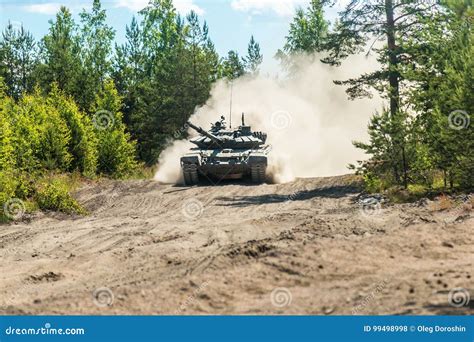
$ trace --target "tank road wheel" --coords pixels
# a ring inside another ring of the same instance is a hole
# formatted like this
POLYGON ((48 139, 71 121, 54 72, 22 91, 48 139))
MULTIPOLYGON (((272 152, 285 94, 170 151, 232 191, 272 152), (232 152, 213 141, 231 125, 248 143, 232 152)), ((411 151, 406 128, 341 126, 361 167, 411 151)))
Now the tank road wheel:
POLYGON ((266 166, 257 164, 258 165, 255 165, 251 166, 251 178, 252 182, 257 183, 262 183, 265 181, 266 171, 266 166))
POLYGON ((195 167, 191 172, 191 180, 192 184, 196 184, 199 183, 199 179, 197 167, 196 165, 195 167))
POLYGON ((183 170, 184 180, 186 185, 194 185, 198 183, 199 181, 198 170, 197 165, 191 164, 189 165, 185 165, 183 166, 183 170))
POLYGON ((191 176, 190 178, 190 173, 186 171, 183 170, 184 181, 185 185, 192 185, 191 176))

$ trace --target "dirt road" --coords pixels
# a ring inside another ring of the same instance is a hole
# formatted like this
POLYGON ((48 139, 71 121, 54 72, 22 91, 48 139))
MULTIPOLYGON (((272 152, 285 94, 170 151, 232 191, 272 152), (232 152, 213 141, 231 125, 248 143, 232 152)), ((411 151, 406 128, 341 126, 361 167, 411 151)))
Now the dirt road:
POLYGON ((474 222, 472 209, 456 207, 441 211, 438 202, 425 201, 420 203, 363 208, 356 201, 359 191, 350 176, 327 178, 301 179, 289 184, 252 186, 244 184, 230 184, 219 186, 177 187, 149 181, 107 182, 84 186, 75 196, 91 212, 86 218, 54 214, 37 214, 27 222, 0 226, 0 313, 7 314, 340 314, 474 314, 473 301, 459 308, 449 303, 448 294, 458 287, 454 300, 465 300, 466 295, 474 296, 474 222))

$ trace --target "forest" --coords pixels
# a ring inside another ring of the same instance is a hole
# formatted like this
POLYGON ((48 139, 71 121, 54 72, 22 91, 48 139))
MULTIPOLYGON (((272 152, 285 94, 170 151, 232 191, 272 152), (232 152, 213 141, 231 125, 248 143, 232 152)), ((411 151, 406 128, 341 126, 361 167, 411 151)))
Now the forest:
MULTIPOLYGON (((220 79, 232 80, 245 75, 258 75, 263 58, 259 43, 251 36, 245 57, 233 50, 223 57, 218 54, 210 36, 208 25, 193 11, 184 17, 178 14, 171 0, 153 0, 135 16, 126 29, 126 43, 115 45, 115 31, 107 22, 107 12, 99 0, 93 0, 91 10, 82 10, 77 23, 68 7, 62 7, 50 23, 48 33, 37 41, 25 26, 18 27, 10 23, 3 29, 0 39, 0 207, 18 199, 27 204, 28 210, 41 209, 80 213, 84 211, 69 193, 80 182, 105 177, 119 179, 147 177, 165 147, 174 139, 186 137, 186 131, 181 128, 198 107, 206 103, 214 83, 220 79)), ((474 110, 474 50, 472 25, 474 13, 473 0, 351 0, 333 23, 328 21, 324 11, 335 4, 336 0, 311 0, 307 7, 297 9, 282 47, 275 55, 288 78, 299 72, 295 56, 310 55, 318 62, 337 68, 350 55, 364 53, 375 55, 381 68, 353 79, 334 80, 337 86, 344 87, 350 99, 379 95, 385 100, 386 106, 373 115, 368 125, 369 140, 353 144, 367 153, 367 159, 349 167, 363 177, 367 191, 378 192, 402 189, 413 193, 471 191, 474 186, 474 132, 470 117, 474 110)), ((0 220, 10 220, 0 210, 0 220)))

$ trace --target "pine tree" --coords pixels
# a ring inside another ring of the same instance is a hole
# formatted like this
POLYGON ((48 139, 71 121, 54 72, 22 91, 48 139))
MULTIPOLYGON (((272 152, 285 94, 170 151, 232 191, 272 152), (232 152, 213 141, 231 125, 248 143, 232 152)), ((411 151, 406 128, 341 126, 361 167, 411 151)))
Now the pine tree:
MULTIPOLYGON (((470 188, 474 186, 473 174, 474 170, 474 159, 471 152, 473 146, 474 130, 470 121, 471 116, 474 111, 474 103, 472 96, 474 89, 473 69, 474 65, 473 33, 472 26, 473 8, 457 2, 447 2, 444 10, 439 15, 440 20, 428 21, 424 24, 425 29, 415 32, 407 40, 405 47, 411 57, 410 63, 400 70, 404 78, 410 80, 411 88, 407 95, 408 100, 419 114, 414 122, 415 129, 420 133, 416 142, 421 150, 426 152, 426 159, 430 164, 433 174, 437 169, 443 173, 444 186, 470 188)), ((427 172, 421 167, 416 170, 418 174, 427 172)), ((422 154, 417 160, 424 159, 422 154)))
POLYGON ((34 85, 34 80, 32 75, 37 62, 37 53, 36 44, 32 35, 22 26, 16 30, 10 22, 2 33, 2 38, 0 41, 0 77, 3 77, 7 87, 7 94, 18 100, 22 94, 32 90, 34 85))
POLYGON ((55 21, 51 20, 48 34, 42 39, 41 48, 41 62, 36 71, 36 77, 45 91, 49 92, 53 83, 57 83, 58 87, 69 95, 73 95, 76 100, 82 91, 78 86, 80 78, 83 74, 81 61, 80 57, 82 53, 76 25, 69 10, 65 7, 61 7, 56 16, 55 21))
POLYGON ((221 76, 231 80, 235 79, 245 74, 245 67, 244 62, 239 56, 238 52, 232 50, 228 52, 227 57, 223 59, 222 63, 221 76))
POLYGON ((116 52, 114 58, 113 78, 117 87, 118 92, 123 98, 124 108, 123 106, 124 118, 124 122, 128 125, 132 124, 131 116, 133 111, 138 105, 139 87, 140 83, 145 77, 144 71, 145 59, 143 44, 143 34, 135 17, 133 17, 130 25, 126 27, 126 43, 115 48, 116 52))
POLYGON ((0 171, 11 171, 15 165, 14 161, 14 157, 13 134, 10 121, 9 114, 9 109, 13 104, 10 98, 8 98, 4 91, 5 86, 2 78, 0 76, 0 171))
MULTIPOLYGON (((423 24, 426 20, 435 19, 440 7, 435 4, 420 2, 395 2, 391 0, 378 0, 367 2, 360 0, 352 0, 340 15, 335 32, 331 34, 328 42, 329 56, 322 61, 333 65, 337 65, 350 54, 359 53, 365 49, 368 43, 373 42, 368 51, 375 51, 382 66, 382 70, 378 70, 347 81, 337 81, 336 84, 348 86, 347 92, 351 99, 370 96, 373 89, 388 98, 390 115, 394 127, 405 127, 408 122, 400 123, 401 119, 409 117, 403 112, 402 93, 403 80, 400 70, 410 58, 404 49, 404 38, 423 28, 423 24), (373 48, 374 44, 381 39, 386 40, 386 45, 381 48, 373 48)), ((392 159, 396 165, 393 169, 393 176, 396 182, 408 187, 410 162, 405 139, 403 132, 393 131, 392 138, 394 149, 392 159)))
POLYGON ((56 108, 48 104, 42 96, 40 91, 37 87, 32 94, 24 95, 16 105, 9 107, 9 114, 11 118, 13 134, 13 144, 15 147, 15 162, 18 170, 33 174, 40 172, 45 169, 50 170, 68 171, 72 158, 68 150, 68 147, 71 137, 70 131, 56 108))
POLYGON ((182 127, 197 107, 203 105, 209 96, 212 82, 218 78, 219 58, 208 35, 208 28, 206 23, 201 24, 196 13, 192 12, 185 18, 178 16, 171 0, 156 0, 150 2, 148 6, 140 12, 143 19, 139 24, 135 19, 127 30, 127 41, 125 45, 118 47, 115 62, 118 68, 114 75, 120 94, 124 96, 126 121, 129 125, 132 136, 136 139, 140 158, 148 164, 155 163, 162 149, 169 143, 169 139, 177 132, 183 132, 182 127))
POLYGON ((68 150, 72 157, 71 164, 69 170, 72 171, 78 170, 84 175, 91 178, 96 175, 98 152, 97 139, 95 134, 91 119, 80 111, 77 105, 72 98, 67 96, 60 90, 56 84, 53 84, 51 91, 48 96, 47 101, 50 106, 57 109, 61 117, 66 123, 71 133, 71 139, 68 145, 68 150))
POLYGON ((245 64, 247 73, 249 73, 253 75, 258 75, 260 67, 263 61, 263 56, 260 51, 260 47, 259 43, 256 42, 253 35, 252 35, 248 45, 247 54, 247 55, 244 59, 245 64))
POLYGON ((106 24, 106 12, 101 6, 100 0, 94 0, 91 12, 84 11, 80 14, 82 27, 81 28, 81 35, 80 39, 82 48, 81 54, 82 64, 82 73, 79 79, 78 86, 80 90, 76 92, 75 96, 76 100, 82 109, 89 111, 94 101, 95 95, 101 88, 106 78, 110 76, 112 64, 111 60, 112 44, 115 34, 113 29, 106 24))
POLYGON ((316 0, 311 0, 309 7, 305 10, 301 8, 297 9, 296 14, 290 26, 289 34, 286 38, 286 42, 284 48, 284 52, 290 55, 296 53, 303 52, 307 53, 320 52, 324 50, 328 31, 329 23, 324 17, 324 11, 323 6, 326 1, 316 0))
POLYGON ((329 22, 324 17, 324 6, 327 1, 323 0, 311 0, 310 4, 307 9, 298 8, 289 29, 285 44, 282 50, 278 50, 275 57, 280 60, 284 68, 293 73, 298 71, 298 66, 293 57, 303 54, 312 57, 314 53, 323 52, 326 48, 327 38, 328 34, 329 22))
POLYGON ((126 126, 122 123, 123 116, 121 112, 122 105, 120 97, 114 85, 113 81, 109 80, 104 83, 104 88, 96 95, 96 99, 93 108, 95 112, 93 120, 98 141, 98 173, 117 178, 123 178, 135 171, 137 167, 135 142, 131 140, 130 134, 126 132, 126 126))

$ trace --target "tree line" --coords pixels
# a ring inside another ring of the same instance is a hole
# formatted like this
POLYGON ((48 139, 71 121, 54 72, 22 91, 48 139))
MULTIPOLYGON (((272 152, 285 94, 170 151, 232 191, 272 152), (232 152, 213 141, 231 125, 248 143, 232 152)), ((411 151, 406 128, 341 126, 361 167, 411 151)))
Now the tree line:
MULTIPOLYGON (((263 57, 258 43, 251 36, 246 57, 233 50, 220 57, 209 35, 209 27, 192 11, 184 17, 178 14, 171 0, 153 0, 127 25, 125 43, 114 46, 115 30, 107 24, 107 13, 99 0, 93 0, 92 8, 81 12, 77 23, 67 7, 62 7, 50 23, 48 33, 37 42, 25 28, 9 23, 1 34, 0 45, 0 205, 12 197, 26 199, 48 193, 52 202, 67 196, 60 185, 47 190, 36 187, 48 172, 78 173, 91 178, 101 175, 118 178, 127 177, 144 164, 152 166, 175 133, 186 134, 181 128, 195 109, 207 102, 213 82, 223 78, 231 80, 246 74, 258 74, 263 57)), ((350 99, 379 94, 388 104, 374 115, 368 125, 369 141, 353 143, 368 153, 369 159, 350 166, 363 176, 369 190, 380 191, 394 186, 453 189, 472 189, 474 173, 473 130, 470 120, 474 105, 473 92, 474 49, 472 28, 473 10, 472 0, 421 1, 417 0, 351 0, 333 24, 326 19, 324 10, 338 0, 311 0, 309 6, 296 11, 283 47, 275 54, 290 77, 300 71, 294 57, 300 54, 310 55, 316 63, 325 63, 337 68, 350 55, 361 53, 374 54, 381 66, 378 70, 347 80, 334 80, 337 85, 344 86, 350 99)), ((48 203, 46 207, 59 207, 58 203, 48 203)))
POLYGON ((107 24, 107 12, 102 7, 100 0, 93 0, 92 10, 80 12, 80 22, 76 23, 69 9, 62 6, 55 18, 49 22, 49 31, 38 43, 23 26, 19 28, 9 23, 3 32, 0 42, 0 74, 6 87, 5 93, 17 101, 25 94, 31 94, 37 86, 42 95, 48 94, 54 86, 72 98, 82 112, 92 118, 94 114, 96 96, 111 79, 122 101, 123 120, 137 145, 138 157, 149 164, 155 163, 170 134, 181 126, 197 106, 203 105, 208 98, 211 86, 219 78, 233 79, 247 73, 257 73, 262 60, 259 44, 251 36, 247 56, 241 57, 236 51, 230 51, 226 57, 219 56, 209 35, 207 23, 202 24, 194 11, 183 17, 178 14, 171 0, 152 0, 126 28, 126 42, 122 45, 114 45, 115 30, 107 24))
POLYGON ((259 44, 251 36, 247 56, 243 57, 233 50, 223 57, 219 56, 209 35, 206 22, 201 23, 196 13, 192 11, 183 18, 177 13, 171 0, 152 0, 126 28, 126 39, 123 45, 114 44, 115 30, 107 24, 107 13, 99 0, 93 0, 91 11, 82 10, 77 23, 68 8, 61 7, 54 19, 49 21, 49 32, 38 42, 27 29, 9 23, 2 32, 0 45, 0 206, 12 198, 26 200, 33 199, 32 206, 42 202, 45 208, 58 209, 68 202, 70 208, 76 208, 68 194, 66 181, 58 182, 56 178, 48 182, 51 173, 78 173, 86 177, 106 176, 116 178, 130 177, 143 165, 153 165, 175 132, 184 132, 180 129, 196 107, 204 104, 209 97, 212 84, 221 77, 231 80, 247 73, 258 73, 262 58, 259 44), (41 193, 48 193, 48 200, 39 200, 41 193))
POLYGON ((312 54, 320 57, 320 62, 338 67, 350 55, 361 53, 374 55, 381 66, 378 70, 347 80, 335 80, 336 85, 344 86, 350 99, 372 96, 376 93, 386 100, 387 105, 372 117, 368 126, 369 142, 354 142, 355 146, 365 151, 370 158, 350 167, 363 175, 369 191, 380 191, 399 186, 406 189, 429 191, 436 189, 461 189, 472 190, 474 186, 474 131, 470 116, 474 111, 474 39, 472 27, 474 15, 473 1, 444 0, 434 1, 408 0, 350 0, 332 27, 324 17, 324 8, 335 4, 334 0, 312 0, 307 9, 299 9, 291 25, 284 48, 278 52, 277 56, 290 73, 298 72, 298 65, 292 65, 292 56, 299 54, 312 54))

